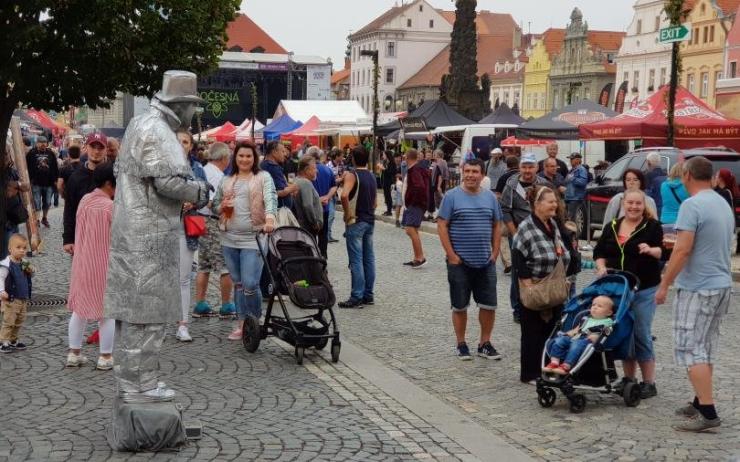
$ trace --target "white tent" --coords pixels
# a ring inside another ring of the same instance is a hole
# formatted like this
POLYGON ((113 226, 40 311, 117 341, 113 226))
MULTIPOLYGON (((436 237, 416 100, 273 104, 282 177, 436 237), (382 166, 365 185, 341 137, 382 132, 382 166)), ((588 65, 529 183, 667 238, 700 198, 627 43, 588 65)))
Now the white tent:
POLYGON ((344 100, 340 101, 330 100, 311 100, 307 101, 295 100, 282 100, 277 108, 273 117, 275 119, 287 114, 294 120, 306 121, 315 116, 321 120, 322 124, 335 125, 355 125, 371 123, 371 119, 356 100, 344 100))
MULTIPOLYGON (((246 119, 237 129, 235 133, 236 140, 241 140, 248 139, 252 137, 252 128, 251 119, 246 119)), ((265 127, 259 120, 255 120, 254 133, 257 142, 262 140, 262 131, 265 127)))

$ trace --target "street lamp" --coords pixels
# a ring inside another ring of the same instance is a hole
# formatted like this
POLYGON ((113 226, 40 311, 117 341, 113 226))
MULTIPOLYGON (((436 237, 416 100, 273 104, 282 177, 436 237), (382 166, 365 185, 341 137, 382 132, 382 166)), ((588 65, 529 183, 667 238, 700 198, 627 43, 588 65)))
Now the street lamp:
POLYGON ((379 73, 378 50, 360 50, 360 56, 370 56, 373 62, 373 126, 372 124, 373 138, 372 151, 370 154, 370 165, 373 172, 375 171, 375 152, 377 148, 377 130, 379 106, 378 94, 379 78, 379 73))

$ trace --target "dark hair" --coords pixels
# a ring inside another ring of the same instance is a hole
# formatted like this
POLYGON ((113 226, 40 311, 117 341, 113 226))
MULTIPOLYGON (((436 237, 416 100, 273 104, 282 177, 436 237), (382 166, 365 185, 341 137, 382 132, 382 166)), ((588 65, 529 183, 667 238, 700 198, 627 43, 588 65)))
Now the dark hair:
POLYGON ((105 162, 97 166, 93 172, 93 185, 97 188, 101 188, 109 181, 114 188, 116 187, 116 178, 114 172, 113 163, 109 162, 105 162))
POLYGON ((702 156, 697 156, 689 159, 683 164, 683 172, 690 174, 693 179, 700 181, 710 181, 713 174, 713 165, 709 160, 702 156))
POLYGON ((534 186, 527 188, 526 197, 529 204, 533 213, 535 209, 535 205, 538 200, 541 200, 544 195, 550 193, 554 194, 556 198, 558 197, 554 190, 548 186, 540 185, 534 185, 534 186))
POLYGON ((409 149, 406 153, 406 158, 409 160, 418 160, 419 156, 419 152, 417 150, 413 149, 409 149))
POLYGON ((468 161, 464 164, 463 170, 464 172, 464 167, 469 165, 472 166, 477 166, 479 167, 482 174, 485 174, 485 162, 480 159, 475 158, 468 161))
POLYGON ((518 157, 514 155, 509 155, 505 160, 507 169, 511 169, 519 166, 519 159, 518 157))
POLYGON ((640 169, 629 168, 623 173, 622 178, 623 187, 627 190, 626 183, 626 177, 628 173, 632 173, 637 177, 640 182, 640 189, 645 191, 647 186, 646 183, 646 179, 644 174, 640 169))
POLYGON ((231 159, 229 165, 230 176, 234 176, 238 174, 239 170, 236 162, 238 150, 245 148, 251 149, 254 159, 253 165, 251 170, 253 174, 257 174, 260 170, 259 165, 259 155, 256 146, 252 142, 246 141, 242 141, 237 143, 232 154, 231 159))
POLYGON ((361 145, 356 145, 351 151, 350 155, 353 161, 354 167, 365 167, 368 165, 369 153, 365 147, 361 145))
MULTIPOLYGON (((270 155, 276 151, 281 144, 279 141, 270 141, 266 146, 265 155, 270 155)), ((256 149, 255 152, 256 154, 256 149)))
POLYGON ((81 154, 81 151, 79 146, 70 146, 68 149, 68 154, 69 158, 74 159, 79 159, 81 154))

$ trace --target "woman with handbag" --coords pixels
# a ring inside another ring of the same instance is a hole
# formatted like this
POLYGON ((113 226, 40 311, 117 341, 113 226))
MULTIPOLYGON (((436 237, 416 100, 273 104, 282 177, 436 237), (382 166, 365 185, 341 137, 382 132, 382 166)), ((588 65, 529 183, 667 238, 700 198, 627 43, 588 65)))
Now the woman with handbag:
MULTIPOLYGON (((178 324, 176 337, 179 341, 186 342, 192 341, 188 328, 191 294, 192 275, 195 252, 198 248, 198 238, 205 233, 205 218, 198 214, 191 203, 184 203, 183 208, 183 233, 180 237, 180 256, 179 267, 182 317, 178 324)), ((195 178, 207 181, 206 175, 201 165, 191 154, 194 144, 192 134, 187 130, 182 129, 177 131, 176 135, 184 150, 184 154, 191 166, 195 178)))
POLYGON ((656 308, 655 295, 661 279, 661 259, 664 252, 662 227, 647 204, 647 196, 640 189, 624 192, 625 217, 613 220, 605 225, 593 253, 597 275, 605 275, 608 268, 627 271, 634 274, 639 280, 638 289, 631 306, 635 319, 633 333, 633 347, 623 362, 624 375, 622 387, 626 381, 635 381, 638 364, 641 371, 643 381, 640 385, 641 397, 645 399, 657 395, 655 383, 655 357, 651 329, 656 308))
POLYGON ((520 380, 525 383, 531 383, 541 375, 541 355, 547 339, 554 327, 569 293, 569 284, 566 278, 566 270, 570 262, 570 254, 557 223, 558 198, 555 192, 549 187, 538 185, 527 190, 527 198, 533 213, 521 222, 513 239, 512 252, 512 260, 518 277, 520 301, 523 307, 520 324, 521 332, 520 380))
POLYGON ((229 340, 242 340, 243 328, 247 328, 252 332, 256 332, 261 314, 262 296, 259 283, 263 265, 257 242, 259 232, 271 233, 275 227, 275 218, 277 211, 278 198, 274 183, 269 173, 260 170, 257 151, 254 144, 247 142, 241 142, 236 145, 229 169, 231 173, 223 178, 214 196, 212 211, 220 216, 221 241, 225 262, 234 284, 234 299, 237 307, 238 321, 234 329, 228 337, 229 340))

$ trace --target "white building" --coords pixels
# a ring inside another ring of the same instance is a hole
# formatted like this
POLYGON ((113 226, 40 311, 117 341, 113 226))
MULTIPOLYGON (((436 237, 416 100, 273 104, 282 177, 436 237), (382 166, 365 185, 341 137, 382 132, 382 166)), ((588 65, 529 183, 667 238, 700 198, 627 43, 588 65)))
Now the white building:
POLYGON ((394 97, 397 87, 409 79, 449 44, 453 25, 442 13, 424 0, 416 0, 405 5, 393 7, 358 31, 350 35, 351 56, 350 99, 357 100, 366 112, 373 113, 373 63, 370 57, 361 56, 361 50, 377 50, 380 70, 378 93, 381 111, 394 111, 394 97))
POLYGON ((624 38, 616 60, 617 68, 614 92, 618 91, 623 82, 627 80, 627 104, 635 99, 644 100, 662 85, 670 82, 671 64, 671 45, 659 43, 659 28, 667 27, 669 23, 663 10, 664 6, 664 0, 637 0, 634 6, 635 14, 624 38))

